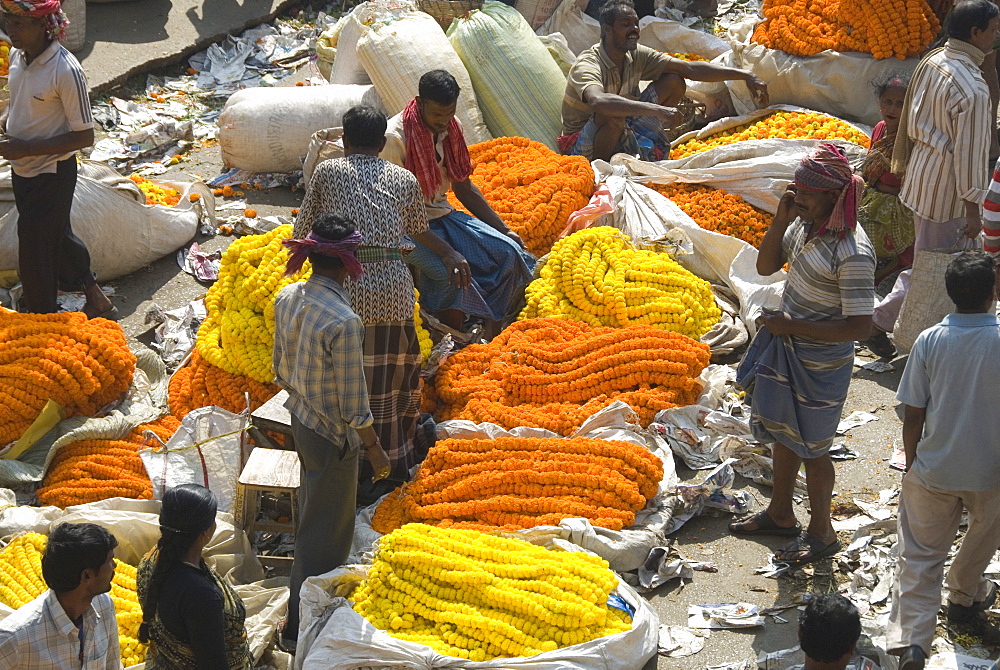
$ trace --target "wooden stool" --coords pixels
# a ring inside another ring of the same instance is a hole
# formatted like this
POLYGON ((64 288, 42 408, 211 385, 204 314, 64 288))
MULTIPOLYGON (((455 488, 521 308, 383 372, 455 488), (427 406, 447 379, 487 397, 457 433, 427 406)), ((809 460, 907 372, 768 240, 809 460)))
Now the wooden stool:
MULTIPOLYGON (((255 532, 259 530, 294 534, 297 529, 297 490, 300 484, 300 466, 297 454, 293 451, 257 447, 253 449, 238 479, 236 508, 239 512, 242 526, 252 543, 255 541, 255 532), (291 523, 283 523, 268 521, 258 521, 260 505, 260 494, 265 492, 279 495, 287 493, 290 497, 291 507, 291 523)), ((288 567, 292 559, 285 557, 257 556, 263 565, 288 567)))
POLYGON ((255 443, 269 446, 274 449, 281 449, 294 450, 294 444, 291 426, 291 415, 285 404, 288 398, 288 391, 282 390, 250 415, 250 433, 255 443), (285 436, 285 441, 283 446, 265 434, 263 431, 275 432, 285 436))

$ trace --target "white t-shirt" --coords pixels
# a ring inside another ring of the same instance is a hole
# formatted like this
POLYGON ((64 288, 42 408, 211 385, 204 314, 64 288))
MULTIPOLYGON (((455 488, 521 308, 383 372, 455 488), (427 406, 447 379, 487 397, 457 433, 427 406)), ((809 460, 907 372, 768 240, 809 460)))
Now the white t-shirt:
MULTIPOLYGON (((425 201, 428 221, 433 220, 450 214, 454 209, 447 199, 447 194, 451 187, 450 176, 444 164, 444 142, 448 135, 446 131, 437 137, 435 147, 441 178, 441 183, 433 198, 425 201)), ((379 156, 384 159, 401 167, 405 167, 406 151, 406 142, 402 112, 388 119, 386 134, 386 144, 379 156)))
MULTIPOLYGON (((87 130, 94 127, 89 98, 89 87, 83 70, 76 58, 57 41, 53 41, 35 60, 28 64, 21 49, 10 49, 9 83, 10 97, 7 124, 7 135, 24 140, 47 139, 73 131, 87 130)), ((71 152, 63 154, 27 157, 10 161, 14 172, 21 177, 32 177, 45 173, 56 173, 56 163, 75 155, 71 152)))

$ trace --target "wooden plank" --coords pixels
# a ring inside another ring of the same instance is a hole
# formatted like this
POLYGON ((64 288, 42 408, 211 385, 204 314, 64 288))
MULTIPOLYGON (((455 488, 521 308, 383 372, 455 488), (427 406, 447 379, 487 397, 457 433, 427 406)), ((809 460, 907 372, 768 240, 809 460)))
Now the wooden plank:
POLYGON ((282 390, 258 409, 251 413, 251 420, 254 425, 265 430, 270 430, 291 435, 291 413, 284 405, 288 398, 288 391, 282 390))
POLYGON ((253 449, 238 479, 239 484, 264 489, 298 489, 300 482, 300 466, 297 453, 293 451, 281 450, 258 447, 253 449))

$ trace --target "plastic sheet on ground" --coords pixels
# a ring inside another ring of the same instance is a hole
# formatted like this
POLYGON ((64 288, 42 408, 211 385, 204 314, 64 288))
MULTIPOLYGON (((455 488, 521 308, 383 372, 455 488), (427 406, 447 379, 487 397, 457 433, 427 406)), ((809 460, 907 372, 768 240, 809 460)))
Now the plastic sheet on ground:
POLYGON ((367 574, 368 566, 348 565, 320 576, 307 578, 301 590, 300 625, 295 670, 355 670, 362 667, 429 668, 476 670, 520 669, 529 670, 617 670, 642 667, 657 651, 659 621, 651 605, 621 580, 615 593, 635 608, 632 630, 529 657, 504 658, 479 663, 438 653, 423 645, 397 639, 376 628, 354 611, 346 598, 367 574))
POLYGON ((658 646, 658 651, 660 655, 676 658, 691 656, 701 651, 704 647, 706 639, 710 636, 710 631, 706 629, 695 629, 682 626, 662 624, 659 629, 658 646))

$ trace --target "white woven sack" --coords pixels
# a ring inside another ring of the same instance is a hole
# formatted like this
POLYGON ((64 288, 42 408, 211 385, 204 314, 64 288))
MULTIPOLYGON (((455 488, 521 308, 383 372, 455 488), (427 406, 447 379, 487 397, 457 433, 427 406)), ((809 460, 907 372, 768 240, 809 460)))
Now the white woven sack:
POLYGON ((371 80, 360 61, 357 54, 357 43, 361 36, 370 29, 361 22, 359 14, 366 9, 366 2, 354 8, 344 19, 336 43, 336 51, 330 71, 329 82, 336 84, 370 84, 371 80))
POLYGON ((323 129, 313 134, 303 164, 303 177, 307 187, 316 168, 323 161, 344 156, 343 131, 341 127, 323 129))
POLYGON ((255 88, 241 90, 231 96, 220 116, 218 137, 224 165, 252 172, 292 172, 302 168, 302 158, 306 153, 313 133, 331 127, 340 126, 344 113, 356 105, 367 104, 382 110, 382 104, 372 85, 327 85, 322 86, 255 88))
POLYGON ((491 134, 496 137, 523 137, 546 144, 550 149, 557 150, 556 138, 560 134, 562 101, 566 80, 554 59, 518 11, 504 3, 488 0, 480 10, 473 10, 467 18, 456 18, 448 30, 448 39, 468 69, 485 122, 491 134))
POLYGON ((534 31, 549 19, 559 4, 561 0, 517 0, 515 6, 518 12, 522 15, 534 31))
MULTIPOLYGON (((426 72, 437 69, 447 70, 455 77, 461 89, 456 114, 463 127, 467 142, 473 144, 493 138, 483 120, 472 83, 466 68, 436 21, 429 15, 420 11, 408 13, 397 21, 386 24, 376 24, 358 41, 357 52, 360 59, 382 99, 389 115, 396 115, 417 95, 419 78, 426 72)), ((322 127, 330 127, 339 124, 331 123, 322 127)))
POLYGON ((69 51, 74 52, 80 49, 85 45, 86 39, 86 4, 85 0, 62 0, 62 9, 67 18, 70 22, 66 29, 66 35, 61 43, 69 51))

